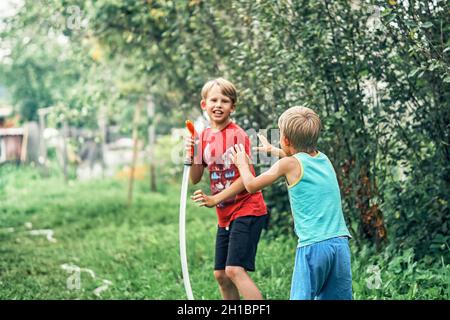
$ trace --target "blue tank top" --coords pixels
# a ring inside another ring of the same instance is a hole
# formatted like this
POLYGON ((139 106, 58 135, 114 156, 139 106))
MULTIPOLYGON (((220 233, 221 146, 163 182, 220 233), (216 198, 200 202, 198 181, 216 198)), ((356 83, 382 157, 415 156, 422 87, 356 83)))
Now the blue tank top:
POLYGON ((294 220, 295 232, 298 237, 298 247, 303 247, 308 245, 335 237, 346 236, 350 237, 344 218, 342 209, 340 192, 336 174, 331 163, 326 155, 320 152, 315 156, 311 156, 303 151, 292 156, 299 161, 302 171, 300 179, 288 187, 291 208, 294 220))

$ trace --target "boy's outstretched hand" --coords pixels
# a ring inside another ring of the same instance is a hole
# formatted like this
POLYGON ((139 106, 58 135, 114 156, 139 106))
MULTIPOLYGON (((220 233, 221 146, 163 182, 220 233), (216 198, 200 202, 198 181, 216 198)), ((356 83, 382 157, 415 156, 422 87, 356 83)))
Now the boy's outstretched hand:
POLYGON ((261 134, 259 134, 257 135, 262 145, 261 147, 253 147, 253 150, 260 152, 270 153, 272 152, 274 147, 270 144, 265 136, 261 134))
POLYGON ((194 202, 199 203, 199 207, 207 206, 208 208, 215 207, 218 203, 215 197, 206 195, 202 190, 198 190, 196 191, 195 191, 193 196, 191 196, 191 198, 194 202))
POLYGON ((257 135, 262 145, 261 147, 254 147, 253 150, 264 153, 267 153, 273 156, 277 157, 282 158, 287 156, 285 152, 281 149, 273 146, 273 145, 269 143, 266 137, 261 134, 257 135))
POLYGON ((245 165, 249 165, 250 164, 250 160, 247 154, 246 154, 244 146, 241 144, 237 144, 229 151, 231 152, 231 156, 230 157, 232 162, 239 168, 240 168, 245 165))

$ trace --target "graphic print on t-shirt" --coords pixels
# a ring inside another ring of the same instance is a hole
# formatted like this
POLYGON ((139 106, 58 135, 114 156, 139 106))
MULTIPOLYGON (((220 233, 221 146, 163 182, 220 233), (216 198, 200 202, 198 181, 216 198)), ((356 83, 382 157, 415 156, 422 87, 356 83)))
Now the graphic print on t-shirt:
MULTIPOLYGON (((215 161, 215 157, 216 153, 213 146, 209 143, 205 146, 204 154, 204 158, 206 163, 217 162, 214 164, 210 165, 211 192, 213 195, 222 191, 227 188, 229 188, 237 175, 237 170, 238 170, 234 164, 233 165, 230 158, 232 147, 228 148, 225 153, 221 156, 216 158, 220 161, 215 161)), ((220 208, 226 206, 230 204, 235 203, 235 198, 224 201, 217 205, 220 208)))
MULTIPOLYGON (((247 155, 250 156, 251 144, 250 140, 244 130, 231 121, 225 128, 219 131, 215 131, 210 128, 206 128, 200 135, 200 143, 197 162, 208 168, 210 179, 210 190, 213 195, 231 187, 232 183, 239 178, 239 172, 236 166, 231 162, 230 153, 232 149, 236 144, 240 144, 244 145, 247 155)), ((216 206, 216 211, 218 218, 218 225, 221 227, 229 226, 230 222, 237 218, 249 215, 255 216, 259 216, 267 214, 267 209, 261 192, 250 194, 244 189, 239 193, 216 206)), ((250 166, 251 171, 254 176, 254 167, 250 166)))

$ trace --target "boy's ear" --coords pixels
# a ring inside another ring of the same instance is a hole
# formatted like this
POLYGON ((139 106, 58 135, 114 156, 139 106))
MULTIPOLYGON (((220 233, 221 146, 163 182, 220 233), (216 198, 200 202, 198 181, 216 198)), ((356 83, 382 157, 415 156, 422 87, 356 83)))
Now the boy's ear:
POLYGON ((206 111, 206 102, 203 98, 200 103, 201 109, 205 111, 206 111))
POLYGON ((288 138, 287 137, 283 137, 283 141, 286 146, 290 146, 291 144, 288 138))
POLYGON ((231 113, 235 112, 235 104, 233 104, 231 108, 231 113))

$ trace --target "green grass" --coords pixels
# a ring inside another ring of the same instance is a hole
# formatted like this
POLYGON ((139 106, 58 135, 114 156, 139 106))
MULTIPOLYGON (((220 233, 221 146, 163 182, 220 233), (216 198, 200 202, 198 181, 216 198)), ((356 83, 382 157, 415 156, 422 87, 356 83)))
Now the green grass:
MULTIPOLYGON (((65 186, 60 177, 43 179, 32 169, 26 168, 22 171, 3 172, 3 187, 0 191, 0 299, 95 299, 93 292, 106 279, 113 283, 100 297, 107 299, 185 299, 185 294, 181 274, 178 235, 179 190, 177 186, 167 186, 162 193, 149 193, 142 182, 138 182, 133 205, 126 207, 126 181, 107 180, 86 182, 73 182, 65 186), (72 264, 93 270, 98 278, 93 280, 86 272, 81 274, 81 290, 67 290, 66 283, 69 274, 61 268, 61 264, 72 264), (44 236, 31 236, 25 223, 31 223, 34 229, 53 229, 56 243, 49 242, 44 236), (7 228, 15 228, 11 233, 7 228)), ((197 299, 221 299, 213 275, 213 265, 216 218, 214 210, 199 208, 189 202, 187 214, 187 242, 189 269, 194 294, 197 299)), ((294 245, 276 241, 270 244, 262 242, 258 262, 259 270, 255 275, 255 280, 266 293, 266 298, 287 298, 294 245), (271 265, 272 256, 279 251, 286 252, 286 263, 271 265)))
MULTIPOLYGON (((28 168, 0 167, 0 299, 185 299, 179 256, 178 225, 179 185, 161 184, 159 193, 150 193, 145 182, 137 182, 134 201, 131 207, 126 206, 126 182, 112 179, 85 182, 73 181, 66 185, 60 175, 42 179, 36 169, 28 168), (98 277, 94 279, 82 272, 80 290, 68 290, 66 283, 70 274, 61 268, 61 264, 72 264, 93 270, 98 277), (53 229, 56 243, 49 242, 45 237, 30 235, 26 223, 31 223, 34 229, 53 229), (111 281, 112 285, 98 297, 92 292, 102 284, 103 279, 111 281)), ((358 251, 354 247, 352 258, 354 297, 358 299, 449 299, 450 267, 442 261, 441 265, 428 265, 424 262, 412 262, 412 252, 405 252, 397 257, 392 254, 376 255, 366 248, 358 251), (367 267, 375 264, 381 268, 382 285, 375 289, 369 289, 366 282, 369 275, 367 267)), ((187 242, 189 269, 195 299, 220 299, 219 291, 213 276, 214 246, 216 225, 216 216, 213 209, 198 208, 189 202, 187 214, 187 242)), ((263 233, 257 256, 257 271, 251 275, 267 299, 288 299, 296 242, 294 238, 289 236, 274 238, 263 233)))

